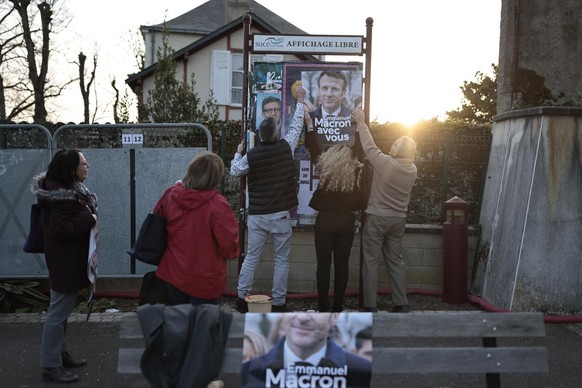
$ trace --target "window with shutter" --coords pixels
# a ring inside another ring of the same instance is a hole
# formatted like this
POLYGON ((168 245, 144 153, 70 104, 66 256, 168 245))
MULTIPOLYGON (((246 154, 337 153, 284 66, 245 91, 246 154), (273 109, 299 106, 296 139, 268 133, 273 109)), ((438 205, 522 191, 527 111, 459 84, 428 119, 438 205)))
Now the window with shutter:
POLYGON ((212 64, 211 83, 214 97, 219 105, 229 105, 231 101, 230 84, 231 86, 231 56, 229 51, 213 50, 212 53, 212 64))
MULTIPOLYGON (((219 105, 242 105, 243 83, 244 76, 243 67, 243 53, 232 53, 228 51, 214 50, 212 53, 212 69, 211 80, 214 97, 217 101, 219 105)), ((251 55, 250 59, 251 65, 256 62, 265 61, 266 57, 261 55, 251 55)), ((272 56, 271 61, 274 59, 282 59, 282 56, 272 56)))

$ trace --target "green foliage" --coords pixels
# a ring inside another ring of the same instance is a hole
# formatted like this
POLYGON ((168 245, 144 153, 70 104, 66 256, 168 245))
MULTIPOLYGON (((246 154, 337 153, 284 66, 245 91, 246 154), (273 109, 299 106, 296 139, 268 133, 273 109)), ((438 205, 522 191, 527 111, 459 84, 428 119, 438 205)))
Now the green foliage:
MULTIPOLYGON (((212 140, 212 150, 221 156, 227 168, 236 151, 238 145, 241 141, 242 122, 239 120, 231 120, 225 121, 217 120, 210 120, 200 121, 199 123, 205 126, 210 131, 212 140)), ((179 143, 186 147, 206 147, 207 141, 205 134, 201 131, 193 128, 184 134, 178 135, 179 143)))
POLYGON ((29 312, 34 309, 48 304, 49 298, 37 290, 36 289, 39 285, 39 283, 35 281, 25 280, 0 280, 0 312, 29 312))
MULTIPOLYGON (((96 298, 93 303, 92 312, 105 312, 106 310, 116 308, 116 303, 114 299, 102 298, 96 298)), ((82 301, 84 302, 79 303, 77 307, 75 308, 74 312, 79 313, 88 313, 88 305, 87 301, 82 301)))
POLYGON ((493 75, 489 76, 479 71, 475 75, 475 80, 470 82, 464 81, 460 88, 464 97, 462 101, 461 108, 456 110, 447 112, 448 120, 465 122, 473 124, 485 124, 492 123, 492 117, 496 114, 497 104, 497 66, 492 64, 493 75))
POLYGON ((173 50, 169 44, 167 30, 164 26, 162 37, 162 46, 156 51, 157 61, 157 66, 154 76, 154 88, 148 92, 148 97, 140 112, 140 117, 144 117, 154 122, 171 123, 198 123, 218 119, 219 115, 217 104, 211 92, 208 100, 203 105, 195 89, 195 76, 193 72, 189 83, 179 81, 176 77, 176 63, 173 57, 173 50))
MULTIPOLYGON (((447 120, 476 124, 492 124, 492 118, 496 115, 498 75, 498 67, 492 63, 493 76, 489 76, 479 71, 475 75, 475 80, 470 82, 465 81, 460 88, 463 94, 462 104, 460 109, 447 112, 447 120)), ((545 84, 545 77, 530 69, 518 68, 516 72, 512 106, 512 110, 524 109, 542 106, 582 106, 582 99, 581 95, 575 95, 572 100, 563 101, 564 93, 554 94, 545 84)))
POLYGON ((132 105, 131 97, 130 96, 127 90, 125 90, 125 92, 119 102, 119 123, 129 123, 130 121, 130 113, 132 105))

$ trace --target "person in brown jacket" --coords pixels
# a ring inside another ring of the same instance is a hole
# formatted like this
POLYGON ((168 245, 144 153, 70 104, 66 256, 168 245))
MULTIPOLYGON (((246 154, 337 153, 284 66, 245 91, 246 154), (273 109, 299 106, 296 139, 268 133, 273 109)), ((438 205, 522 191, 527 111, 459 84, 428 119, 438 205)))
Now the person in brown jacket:
POLYGON ((32 191, 37 197, 40 205, 45 249, 45 259, 48 271, 50 291, 50 305, 46 315, 42 337, 41 354, 42 378, 46 381, 61 383, 71 383, 79 380, 79 376, 64 369, 80 367, 86 365, 86 360, 72 358, 66 349, 65 338, 67 320, 76 306, 78 292, 91 284, 88 274, 88 256, 91 229, 97 224, 97 197, 82 183, 88 175, 89 165, 81 151, 73 149, 64 149, 58 151, 53 158, 46 172, 35 177, 32 183, 32 191))

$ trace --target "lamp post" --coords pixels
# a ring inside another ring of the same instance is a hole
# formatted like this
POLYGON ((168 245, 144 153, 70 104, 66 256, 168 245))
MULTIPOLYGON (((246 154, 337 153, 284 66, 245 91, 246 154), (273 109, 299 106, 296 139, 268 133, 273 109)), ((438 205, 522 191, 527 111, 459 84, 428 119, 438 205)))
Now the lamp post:
POLYGON ((468 203, 456 196, 445 202, 445 211, 446 219, 443 225, 443 301, 452 304, 458 304, 467 302, 467 266, 468 244, 468 225, 467 223, 468 203))

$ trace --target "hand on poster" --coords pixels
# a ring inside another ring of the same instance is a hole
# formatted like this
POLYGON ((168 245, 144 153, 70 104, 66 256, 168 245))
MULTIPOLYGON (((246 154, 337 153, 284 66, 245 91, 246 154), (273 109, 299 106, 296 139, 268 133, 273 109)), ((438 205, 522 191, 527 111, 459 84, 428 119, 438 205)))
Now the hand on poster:
POLYGON ((352 119, 359 125, 361 124, 365 124, 365 116, 363 110, 359 108, 357 108, 353 110, 351 114, 352 119))
POLYGON ((305 89, 301 86, 297 86, 294 95, 297 100, 298 103, 304 103, 304 101, 306 93, 305 89))
MULTIPOLYGON (((298 80, 293 83, 293 84, 291 88, 291 92, 293 97, 298 100, 297 92, 298 88, 302 89, 306 92, 304 88, 302 86, 302 80, 298 80)), ((311 112, 317 108, 313 105, 313 104, 309 99, 304 97, 303 102, 306 107, 308 112, 311 112)))
POLYGON ((237 153, 238 153, 242 155, 243 152, 245 148, 245 140, 243 140, 237 147, 237 153))
POLYGON ((304 122, 308 130, 313 130, 313 119, 312 119, 310 114, 309 107, 305 102, 306 91, 302 86, 298 85, 295 89, 294 95, 297 100, 298 103, 303 103, 306 107, 304 115, 304 122))

